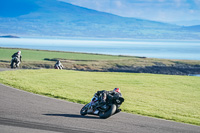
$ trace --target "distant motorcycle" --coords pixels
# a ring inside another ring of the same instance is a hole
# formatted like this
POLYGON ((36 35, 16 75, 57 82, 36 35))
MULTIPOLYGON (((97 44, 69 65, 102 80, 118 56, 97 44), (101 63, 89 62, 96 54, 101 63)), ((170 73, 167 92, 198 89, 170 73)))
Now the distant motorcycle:
POLYGON ((62 70, 62 67, 58 65, 54 65, 55 70, 56 69, 58 69, 62 70))
POLYGON ((110 117, 110 116, 115 114, 121 111, 121 109, 119 109, 120 105, 124 102, 124 98, 122 97, 114 97, 108 102, 103 106, 99 106, 100 98, 100 96, 98 96, 95 94, 92 99, 90 103, 86 104, 80 111, 80 114, 83 115, 89 114, 94 115, 98 115, 99 117, 104 119, 110 117))
POLYGON ((54 66, 55 69, 59 69, 62 70, 63 68, 63 67, 62 63, 58 60, 54 66))
POLYGON ((11 61, 11 65, 10 63, 11 68, 18 68, 20 63, 20 61, 17 57, 13 57, 11 61))

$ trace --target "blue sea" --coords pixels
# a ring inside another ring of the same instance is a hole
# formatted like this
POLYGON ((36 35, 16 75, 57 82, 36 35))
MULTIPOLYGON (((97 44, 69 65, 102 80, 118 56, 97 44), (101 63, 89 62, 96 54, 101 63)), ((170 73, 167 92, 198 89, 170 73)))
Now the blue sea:
POLYGON ((119 39, 48 39, 28 38, 0 38, 0 47, 19 48, 24 48, 35 49, 46 50, 67 51, 76 52, 95 53, 100 54, 119 55, 123 55, 136 56, 156 58, 169 59, 179 59, 196 60, 200 60, 200 41, 180 41, 158 40, 141 40, 119 39))

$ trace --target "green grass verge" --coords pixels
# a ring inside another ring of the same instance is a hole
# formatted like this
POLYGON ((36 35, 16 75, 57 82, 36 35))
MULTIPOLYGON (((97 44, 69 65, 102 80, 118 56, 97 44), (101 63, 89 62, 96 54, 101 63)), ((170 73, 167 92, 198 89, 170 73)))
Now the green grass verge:
POLYGON ((125 99, 125 101, 121 107, 124 112, 143 115, 181 122, 193 124, 200 125, 200 77, 180 76, 146 74, 121 73, 101 72, 82 72, 78 71, 62 70, 44 69, 42 70, 26 70, 8 71, 0 72, 0 83, 8 85, 27 91, 52 97, 63 99, 70 101, 84 104, 88 103, 91 99, 94 93, 98 90, 111 90, 116 87, 121 88, 122 93, 125 99))

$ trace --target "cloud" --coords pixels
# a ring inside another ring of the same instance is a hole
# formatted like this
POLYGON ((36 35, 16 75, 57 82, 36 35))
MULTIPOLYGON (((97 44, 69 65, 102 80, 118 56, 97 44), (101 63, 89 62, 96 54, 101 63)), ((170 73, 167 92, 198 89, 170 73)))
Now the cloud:
POLYGON ((185 1, 183 0, 173 0, 175 1, 175 5, 178 7, 180 7, 182 5, 182 1, 185 1))
POLYGON ((157 0, 160 2, 165 2, 165 0, 157 0))
POLYGON ((102 11, 114 14, 125 17, 133 17, 152 20, 159 21, 163 21, 165 22, 182 20, 195 19, 200 19, 199 17, 200 11, 200 0, 61 0, 59 1, 63 1, 84 7, 100 11, 102 11))
POLYGON ((122 2, 118 0, 119 1, 115 1, 115 5, 119 8, 121 8, 123 6, 122 2))
POLYGON ((197 6, 200 6, 200 0, 194 0, 195 4, 197 4, 197 6))

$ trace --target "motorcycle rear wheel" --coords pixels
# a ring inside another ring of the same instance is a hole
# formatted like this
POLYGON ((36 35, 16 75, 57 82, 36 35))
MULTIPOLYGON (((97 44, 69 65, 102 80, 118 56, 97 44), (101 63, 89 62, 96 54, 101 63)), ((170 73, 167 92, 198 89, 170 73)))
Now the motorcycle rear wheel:
POLYGON ((109 110, 105 112, 101 112, 99 113, 99 117, 105 119, 109 117, 115 113, 117 108, 115 104, 112 104, 109 110))

